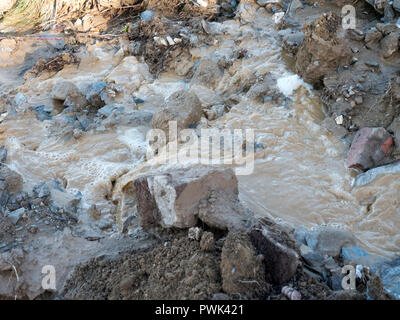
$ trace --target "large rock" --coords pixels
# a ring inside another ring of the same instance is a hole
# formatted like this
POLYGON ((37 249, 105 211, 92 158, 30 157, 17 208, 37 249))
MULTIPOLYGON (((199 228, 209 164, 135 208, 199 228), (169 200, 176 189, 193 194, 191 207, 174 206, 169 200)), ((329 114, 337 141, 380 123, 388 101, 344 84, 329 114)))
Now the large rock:
POLYGON ((63 81, 54 85, 51 92, 51 98, 55 99, 56 100, 65 101, 68 95, 72 92, 78 91, 78 89, 74 83, 67 81, 63 81))
POLYGON ((306 81, 314 85, 320 83, 325 75, 337 70, 337 68, 350 63, 352 57, 351 50, 343 35, 341 25, 341 20, 339 16, 333 13, 324 14, 315 21, 305 26, 303 30, 305 38, 296 55, 296 63, 295 68, 297 73, 301 75, 306 81))
POLYGON ((365 40, 367 48, 372 48, 381 40, 383 36, 381 32, 374 27, 373 27, 366 32, 365 36, 365 40))
POLYGON ((262 261, 262 257, 257 255, 249 237, 245 232, 230 232, 224 242, 221 257, 221 266, 222 286, 224 291, 229 294, 236 294, 241 297, 252 298, 260 298, 269 291, 269 287, 265 279, 265 269, 262 261))
POLYGON ((266 273, 266 279, 269 283, 282 284, 290 280, 294 276, 299 265, 300 254, 296 245, 296 240, 291 236, 280 226, 269 223, 259 228, 253 229, 250 234, 253 243, 258 252, 264 256, 264 261, 266 273))
MULTIPOLYGON (((163 108, 162 108, 154 114, 152 121, 152 127, 155 129, 161 129, 168 135, 170 121, 176 121, 177 125, 178 131, 186 128, 197 123, 201 119, 202 113, 201 104, 196 94, 182 90, 174 93, 168 97, 163 108)), ((172 137, 167 137, 167 141, 171 139, 172 141, 172 137)))
POLYGON ((342 248, 348 247, 355 246, 357 241, 354 235, 350 232, 346 230, 332 227, 322 226, 315 229, 311 232, 306 235, 306 242, 309 247, 323 255, 330 256, 336 258, 340 255, 342 248))
POLYGON ((237 229, 244 227, 249 218, 246 214, 247 213, 241 206, 238 199, 238 185, 236 177, 232 169, 216 169, 204 167, 181 169, 159 174, 142 176, 133 181, 133 190, 130 194, 135 198, 130 201, 134 201, 141 227, 149 227, 159 224, 165 227, 189 228, 195 226, 199 218, 210 226, 221 229, 237 229))
POLYGON ((347 167, 352 168, 358 168, 364 170, 372 168, 384 163, 384 160, 390 155, 393 144, 393 138, 382 126, 377 128, 363 128, 358 131, 353 139, 352 144, 347 156, 346 163, 347 167))

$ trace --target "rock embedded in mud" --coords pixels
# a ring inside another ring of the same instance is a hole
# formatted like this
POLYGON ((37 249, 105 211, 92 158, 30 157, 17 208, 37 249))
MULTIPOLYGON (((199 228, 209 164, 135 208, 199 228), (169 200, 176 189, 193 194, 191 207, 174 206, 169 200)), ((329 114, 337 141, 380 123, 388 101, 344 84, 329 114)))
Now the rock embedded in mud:
POLYGON ((200 61, 196 69, 191 82, 193 84, 197 84, 212 88, 216 86, 218 82, 222 77, 222 72, 219 67, 217 63, 212 60, 207 58, 200 59, 200 61))
POLYGON ((105 104, 105 103, 102 98, 101 95, 106 86, 106 83, 102 81, 98 81, 89 85, 86 90, 86 98, 91 105, 97 108, 102 108, 105 104))
POLYGON ((373 267, 374 271, 381 277, 382 283, 386 291, 393 295, 398 299, 400 299, 400 258, 396 258, 382 263, 381 263, 373 267))
POLYGON ((161 129, 167 134, 167 141, 173 141, 175 137, 169 137, 169 129, 171 121, 177 121, 178 134, 179 131, 197 123, 201 118, 203 113, 202 111, 201 104, 197 96, 193 93, 183 90, 174 93, 166 99, 165 105, 153 115, 152 124, 153 129, 161 129))
POLYGON ((257 254, 252 244, 249 236, 244 232, 230 232, 227 237, 222 248, 221 265, 222 287, 225 292, 232 295, 236 294, 241 297, 252 298, 262 298, 265 294, 269 292, 269 286, 265 278, 265 269, 261 259, 257 259, 257 254))
POLYGON ((203 232, 201 228, 197 227, 191 227, 193 228, 189 228, 188 233, 188 238, 192 240, 200 241, 201 237, 203 232))
POLYGON ((374 27, 373 27, 366 32, 365 39, 366 47, 370 49, 374 48, 375 45, 381 40, 383 36, 381 32, 379 31, 374 27))
POLYGON ((214 227, 226 228, 240 224, 242 218, 244 221, 247 217, 239 213, 233 211, 231 204, 238 202, 238 186, 236 177, 232 169, 216 169, 204 167, 183 169, 174 170, 170 172, 140 177, 134 181, 134 194, 139 220, 142 227, 150 227, 154 225, 160 224, 164 227, 188 228, 193 227, 198 223, 198 216, 206 223, 214 227), (213 211, 210 215, 216 215, 215 220, 211 220, 210 216, 199 215, 199 208, 203 202, 207 202, 212 195, 216 196, 215 201, 218 210, 213 211))
POLYGON ((14 225, 16 225, 22 217, 25 212, 25 208, 21 208, 16 210, 15 210, 9 213, 8 213, 7 217, 11 220, 14 225))
POLYGON ((69 81, 63 81, 54 85, 50 94, 51 98, 56 100, 65 101, 68 95, 73 91, 77 91, 78 89, 75 84, 69 81))
POLYGON ((204 232, 201 238, 200 243, 200 248, 204 251, 210 251, 210 252, 215 250, 215 243, 214 234, 211 232, 204 232))
POLYGON ((369 169, 377 166, 383 164, 385 159, 389 156, 393 146, 393 138, 382 126, 377 128, 363 128, 358 131, 357 132, 352 142, 351 147, 347 155, 346 164, 348 168, 357 168, 363 170, 369 169))
POLYGON ((341 18, 336 14, 332 13, 324 14, 315 21, 305 26, 303 30, 305 38, 297 53, 295 66, 296 72, 302 76, 304 80, 314 85, 320 84, 324 76, 332 72, 336 71, 339 66, 347 65, 351 62, 352 55, 350 47, 341 31, 341 18))
POLYGON ((381 44, 381 48, 382 56, 386 59, 391 57, 399 48, 399 34, 395 32, 388 34, 385 38, 382 39, 381 44))
POLYGON ((350 232, 346 230, 327 226, 320 226, 315 229, 306 235, 306 241, 308 246, 322 255, 326 255, 335 258, 339 257, 339 256, 343 247, 355 246, 357 241, 354 235, 350 232))
POLYGON ((299 259, 300 257, 296 244, 296 240, 293 238, 280 227, 276 225, 270 225, 272 226, 265 225, 260 228, 252 230, 250 234, 252 242, 259 253, 264 256, 264 262, 267 281, 274 284, 282 284, 290 280, 295 274, 300 263, 299 259))

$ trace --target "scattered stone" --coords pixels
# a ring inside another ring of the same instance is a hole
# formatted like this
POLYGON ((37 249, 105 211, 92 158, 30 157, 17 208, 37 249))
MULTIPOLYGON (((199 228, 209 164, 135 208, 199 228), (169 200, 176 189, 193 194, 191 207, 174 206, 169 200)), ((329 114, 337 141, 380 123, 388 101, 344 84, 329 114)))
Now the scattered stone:
POLYGON ((74 92, 78 91, 78 89, 74 83, 67 81, 63 81, 54 85, 50 94, 51 98, 56 100, 65 101, 70 92, 74 92))
POLYGON ((354 261, 361 257, 364 257, 369 255, 366 251, 356 246, 350 246, 352 247, 342 248, 342 256, 345 260, 346 261, 354 261))
POLYGON ((0 150, 0 163, 5 163, 7 158, 7 149, 5 147, 1 147, 0 150))
POLYGON ((352 142, 351 147, 347 155, 346 164, 348 168, 357 168, 364 170, 375 167, 383 163, 383 162, 391 152, 393 144, 393 138, 384 128, 381 127, 377 128, 363 128, 358 131, 357 132, 352 142))
POLYGON ((281 291, 285 296, 289 298, 289 300, 301 300, 301 293, 293 288, 288 286, 284 286, 281 291))
POLYGON ((322 126, 326 128, 331 133, 339 138, 341 138, 345 137, 348 133, 347 129, 344 126, 337 124, 337 122, 331 118, 327 117, 321 122, 322 126))
POLYGON ((97 108, 102 108, 105 104, 105 103, 102 98, 101 95, 106 86, 106 82, 101 81, 90 84, 87 88, 86 91, 86 98, 91 105, 97 108))
POLYGON ((15 108, 19 109, 19 108, 23 107, 23 105, 27 103, 27 100, 23 93, 19 93, 15 96, 14 100, 14 104, 15 108))
POLYGON ((395 13, 392 7, 393 6, 387 5, 384 9, 384 21, 385 23, 389 23, 393 22, 395 17, 395 13))
POLYGON ((382 283, 386 291, 398 299, 400 299, 400 258, 395 258, 395 259, 382 263, 374 267, 374 269, 379 275, 381 277, 382 283))
POLYGON ((201 238, 200 244, 200 248, 204 251, 210 251, 210 252, 215 250, 215 243, 214 234, 211 232, 204 232, 201 238))
POLYGON ((381 32, 379 31, 374 27, 367 31, 365 35, 365 39, 366 47, 370 49, 371 49, 381 40, 383 36, 381 32))
POLYGON ((19 221, 25 212, 25 208, 20 208, 16 210, 11 212, 7 215, 8 217, 12 222, 12 223, 16 225, 19 221))
POLYGON ((286 30, 281 30, 279 33, 281 36, 283 47, 283 49, 290 53, 294 55, 297 53, 298 49, 303 42, 304 40, 304 36, 303 32, 299 31, 292 31, 289 29, 284 29, 286 30))
POLYGON ((395 298, 385 291, 381 278, 377 275, 372 275, 367 284, 367 296, 369 299, 376 300, 394 300, 395 298))
POLYGON ((41 198, 45 198, 49 197, 51 193, 50 190, 49 186, 44 182, 38 184, 33 187, 33 192, 36 197, 41 198))
POLYGON ((306 239, 307 245, 314 250, 318 252, 324 256, 326 255, 335 258, 339 257, 341 252, 342 248, 356 245, 356 239, 352 233, 346 230, 337 228, 324 226, 321 226, 314 229, 314 230, 307 234, 306 239))
POLYGON ((202 85, 206 87, 213 88, 222 77, 222 73, 217 63, 212 60, 207 58, 200 59, 200 61, 196 69, 192 79, 192 84, 197 84, 202 85))
POLYGON ((382 56, 386 59, 391 57, 398 50, 399 46, 399 34, 393 32, 385 37, 381 42, 381 44, 382 56))
POLYGON ((264 266, 261 260, 257 258, 257 255, 248 235, 244 232, 230 232, 227 237, 222 248, 221 263, 222 289, 229 294, 240 294, 241 297, 254 298, 261 298, 269 291, 269 287, 265 279, 265 271, 264 266))
POLYGON ((191 227, 193 228, 189 228, 188 233, 188 238, 192 240, 200 241, 202 234, 203 233, 201 228, 197 227, 191 227))
POLYGON ((393 0, 393 1, 392 5, 395 10, 399 12, 400 12, 400 0, 393 0))
POLYGON ((152 21, 155 15, 153 11, 151 10, 147 10, 143 11, 140 15, 141 19, 147 22, 151 21, 151 19, 152 21))
POLYGON ((167 98, 164 106, 153 115, 152 124, 153 129, 161 129, 167 134, 167 141, 173 141, 175 137, 169 137, 169 129, 170 121, 177 121, 178 134, 179 131, 197 123, 201 119, 202 113, 201 104, 197 96, 193 93, 182 90, 183 91, 177 91, 167 98))
POLYGON ((1 163, 0 168, 0 180, 4 181, 7 183, 8 187, 8 191, 13 192, 18 192, 22 190, 23 184, 23 180, 21 175, 14 171, 10 169, 7 165, 1 163))
POLYGON ((379 68, 379 63, 372 61, 366 61, 365 64, 366 65, 370 67, 377 68, 379 68))

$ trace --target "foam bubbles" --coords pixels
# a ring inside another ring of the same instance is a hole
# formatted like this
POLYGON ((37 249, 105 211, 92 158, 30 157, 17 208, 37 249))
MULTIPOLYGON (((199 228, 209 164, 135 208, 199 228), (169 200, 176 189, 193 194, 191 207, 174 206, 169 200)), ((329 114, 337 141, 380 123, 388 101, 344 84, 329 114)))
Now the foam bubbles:
POLYGON ((297 75, 291 75, 283 77, 282 77, 277 80, 277 84, 278 88, 284 95, 289 96, 293 94, 300 86, 306 86, 303 80, 297 75))

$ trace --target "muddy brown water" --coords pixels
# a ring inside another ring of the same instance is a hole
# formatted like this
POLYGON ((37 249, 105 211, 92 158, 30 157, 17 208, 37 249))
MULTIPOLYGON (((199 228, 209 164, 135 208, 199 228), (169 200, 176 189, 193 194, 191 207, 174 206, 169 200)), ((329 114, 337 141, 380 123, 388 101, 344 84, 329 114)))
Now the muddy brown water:
MULTIPOLYGON (((321 127, 320 123, 324 116, 321 102, 310 88, 305 83, 295 85, 293 93, 286 92, 290 103, 285 106, 256 103, 241 95, 238 103, 228 113, 214 121, 201 120, 200 128, 255 129, 256 142, 264 147, 256 151, 254 172, 248 176, 239 176, 241 199, 257 214, 266 215, 296 227, 302 225, 311 227, 323 224, 337 225, 352 231, 360 241, 361 246, 371 252, 390 257, 398 254, 400 243, 399 182, 398 175, 385 176, 363 187, 352 190, 351 185, 355 175, 345 167, 346 144, 321 127), (377 199, 371 204, 365 204, 373 195, 377 199)), ((112 192, 112 181, 126 173, 133 174, 142 173, 161 165, 144 161, 144 153, 146 149, 145 128, 118 127, 104 132, 92 132, 77 140, 61 140, 49 133, 47 121, 39 122, 33 114, 24 113, 5 119, 0 125, 0 143, 7 147, 9 154, 7 161, 11 168, 23 175, 27 191, 36 183, 53 178, 62 178, 70 192, 81 191, 84 195, 84 204, 88 207, 92 202, 107 207, 106 197, 112 192)), ((156 80, 149 74, 147 66, 133 57, 119 58, 112 47, 100 42, 79 53, 82 61, 79 66, 68 66, 53 76, 37 78, 24 83, 17 72, 25 55, 33 50, 34 43, 25 41, 8 53, 7 64, 0 67, 0 82, 3 87, 17 87, 27 98, 30 105, 50 104, 49 92, 54 84, 62 80, 70 80, 82 88, 93 81, 108 79, 123 87, 125 93, 118 98, 118 102, 128 108, 137 108, 131 104, 131 94, 141 97, 146 101, 138 109, 155 111, 162 101, 174 91, 185 88, 190 89, 190 84, 174 74, 163 74, 156 80)), ((223 56, 241 48, 246 48, 250 57, 235 65, 232 70, 238 77, 247 71, 261 77, 268 73, 275 79, 283 79, 282 90, 291 88, 290 79, 295 79, 283 60, 271 16, 263 12, 253 13, 243 10, 241 21, 235 20, 212 24, 215 35, 215 45, 197 47, 191 51, 193 58, 223 56)), ((233 85, 232 76, 226 73, 213 92, 218 94, 233 85)), ((210 96, 206 89, 191 87, 203 100, 210 96)), ((90 217, 80 217, 84 221, 90 217)))

